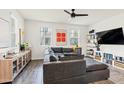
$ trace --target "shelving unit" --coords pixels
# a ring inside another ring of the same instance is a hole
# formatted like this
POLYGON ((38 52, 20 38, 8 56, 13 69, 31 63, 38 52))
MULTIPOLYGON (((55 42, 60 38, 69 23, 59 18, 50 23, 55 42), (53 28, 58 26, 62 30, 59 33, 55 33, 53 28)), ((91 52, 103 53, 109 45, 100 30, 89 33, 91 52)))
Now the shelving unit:
POLYGON ((95 55, 94 53, 95 57, 94 59, 99 62, 100 62, 104 61, 102 60, 103 56, 101 51, 95 51, 95 55))
POLYGON ((0 83, 3 83, 12 82, 17 76, 24 68, 31 60, 31 50, 25 50, 27 51, 23 51, 18 54, 14 55, 10 55, 8 56, 4 59, 0 59, 0 83))
POLYGON ((18 68, 17 67, 17 60, 13 61, 13 76, 15 77, 17 73, 18 68))
POLYGON ((88 33, 87 38, 87 51, 86 56, 88 56, 94 58, 95 56, 94 55, 96 54, 94 54, 96 50, 96 48, 94 44, 95 39, 96 41, 96 37, 95 33, 88 33))
POLYGON ((116 67, 120 69, 123 69, 124 71, 124 57, 116 56, 115 55, 114 66, 115 67, 116 67))
POLYGON ((124 57, 118 56, 116 56, 110 53, 102 53, 101 51, 101 54, 97 53, 95 57, 95 60, 99 61, 97 62, 102 62, 109 65, 114 67, 120 69, 124 70, 124 57))
POLYGON ((26 63, 26 55, 23 55, 23 65, 27 64, 26 63))

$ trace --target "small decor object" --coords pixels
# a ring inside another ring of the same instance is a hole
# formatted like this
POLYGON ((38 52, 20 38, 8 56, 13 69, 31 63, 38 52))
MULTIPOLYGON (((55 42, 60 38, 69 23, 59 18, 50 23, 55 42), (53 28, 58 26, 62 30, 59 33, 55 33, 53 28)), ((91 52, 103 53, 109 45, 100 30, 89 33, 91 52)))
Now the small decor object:
POLYGON ((75 47, 78 48, 78 42, 76 41, 74 41, 75 47))
POLYGON ((66 45, 66 40, 67 36, 66 35, 66 31, 63 29, 57 29, 56 32, 56 45, 62 46, 66 45))
POLYGON ((21 44, 20 46, 20 50, 23 51, 25 50, 25 48, 24 44, 21 44))
POLYGON ((94 43, 97 50, 98 51, 100 51, 100 44, 97 43, 99 42, 92 42, 94 43))
POLYGON ((76 48, 78 48, 78 42, 77 41, 73 41, 74 43, 73 49, 75 52, 76 48))
POLYGON ((28 49, 29 45, 28 47, 28 43, 24 43, 20 45, 20 50, 23 51, 27 49, 28 49))
POLYGON ((25 43, 25 49, 28 49, 29 48, 29 44, 27 43, 25 43))

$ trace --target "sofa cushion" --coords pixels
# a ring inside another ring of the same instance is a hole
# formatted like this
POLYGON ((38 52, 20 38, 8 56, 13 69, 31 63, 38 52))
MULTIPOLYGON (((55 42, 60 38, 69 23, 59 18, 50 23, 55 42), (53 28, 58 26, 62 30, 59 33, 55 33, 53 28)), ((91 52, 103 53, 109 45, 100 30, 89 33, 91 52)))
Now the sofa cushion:
POLYGON ((94 71, 107 69, 109 67, 105 64, 100 62, 98 62, 92 59, 88 58, 86 60, 86 71, 89 72, 94 71))
POLYGON ((55 56, 51 55, 50 58, 50 62, 54 62, 58 60, 57 59, 55 56))
POLYGON ((44 78, 44 83, 47 83, 59 80, 66 79, 82 75, 86 74, 86 64, 84 60, 83 59, 81 60, 76 60, 64 61, 60 62, 48 63, 44 63, 43 66, 43 78, 44 76, 43 80, 44 78))
POLYGON ((50 48, 52 49, 54 53, 62 53, 63 52, 61 47, 54 47, 50 48))
POLYGON ((75 55, 77 56, 68 56, 60 57, 59 59, 60 61, 73 60, 77 60, 84 59, 84 55, 78 55, 80 56, 75 55))
POLYGON ((73 49, 74 48, 63 48, 63 52, 66 53, 74 52, 73 49))
POLYGON ((71 52, 67 53, 63 53, 65 57, 66 56, 78 56, 78 54, 73 52, 69 53, 71 52))

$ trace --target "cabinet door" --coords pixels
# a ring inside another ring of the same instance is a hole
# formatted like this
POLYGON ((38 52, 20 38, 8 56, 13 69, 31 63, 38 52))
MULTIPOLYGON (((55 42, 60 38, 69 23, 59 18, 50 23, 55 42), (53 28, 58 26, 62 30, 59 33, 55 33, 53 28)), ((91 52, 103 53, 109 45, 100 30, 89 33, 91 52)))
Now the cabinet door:
POLYGON ((12 61, 8 60, 3 60, 5 61, 0 61, 0 83, 9 82, 11 82, 13 80, 12 67, 12 61))
POLYGON ((4 62, 0 61, 0 83, 4 82, 4 62))

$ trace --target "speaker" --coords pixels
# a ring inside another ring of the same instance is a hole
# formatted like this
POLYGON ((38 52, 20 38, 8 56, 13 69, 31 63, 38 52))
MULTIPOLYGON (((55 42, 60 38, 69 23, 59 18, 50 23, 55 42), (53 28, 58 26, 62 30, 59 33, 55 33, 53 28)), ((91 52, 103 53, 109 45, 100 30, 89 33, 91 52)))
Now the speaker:
POLYGON ((89 31, 89 33, 94 33, 95 32, 94 28, 93 30, 89 31))

